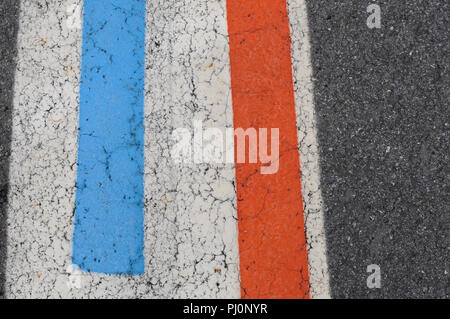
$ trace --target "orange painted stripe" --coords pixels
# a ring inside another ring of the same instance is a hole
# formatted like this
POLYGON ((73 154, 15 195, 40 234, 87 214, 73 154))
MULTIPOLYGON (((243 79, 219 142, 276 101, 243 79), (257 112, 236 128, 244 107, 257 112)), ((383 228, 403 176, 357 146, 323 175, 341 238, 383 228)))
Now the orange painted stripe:
POLYGON ((286 4, 286 0, 227 0, 227 15, 230 47, 231 80, 235 128, 280 128, 280 160, 278 173, 271 175, 260 175, 261 164, 236 164, 237 202, 239 225, 239 240, 242 298, 309 298, 309 278, 301 192, 300 171, 291 57, 290 31, 286 4))

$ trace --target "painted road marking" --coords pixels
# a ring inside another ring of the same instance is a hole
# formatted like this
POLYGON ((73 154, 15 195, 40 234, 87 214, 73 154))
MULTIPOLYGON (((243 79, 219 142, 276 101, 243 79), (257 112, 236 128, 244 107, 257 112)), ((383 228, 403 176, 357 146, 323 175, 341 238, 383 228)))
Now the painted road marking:
POLYGON ((73 240, 73 262, 85 271, 113 274, 117 273, 140 274, 144 273, 143 241, 143 192, 144 146, 143 104, 144 78, 146 0, 115 0, 106 2, 101 6, 95 0, 84 0, 82 55, 79 122, 78 163, 75 221, 73 240))
POLYGON ((262 175, 259 171, 260 164, 236 164, 236 174, 238 206, 241 285, 242 298, 309 298, 309 280, 306 242, 305 238, 300 177, 300 170, 291 57, 291 47, 288 15, 285 0, 228 0, 227 5, 230 48, 231 79, 235 128, 280 128, 280 162, 279 171, 272 175, 262 175))
POLYGON ((330 298, 329 274, 327 265, 326 242, 322 196, 320 182, 319 150, 318 149, 316 115, 314 104, 314 96, 312 79, 311 50, 307 12, 305 0, 288 0, 289 21, 291 26, 292 58, 298 133, 301 167, 301 175, 306 234, 307 239, 310 282, 310 292, 311 298, 330 298))
POLYGON ((146 78, 151 80, 146 82, 146 158, 145 192, 146 200, 145 224, 146 228, 145 253, 147 271, 156 295, 180 298, 240 298, 240 292, 236 210, 235 175, 233 165, 221 164, 177 164, 171 156, 171 150, 176 141, 172 139, 172 132, 180 127, 194 132, 193 120, 201 120, 205 129, 209 127, 232 127, 232 113, 226 9, 226 1, 194 0, 151 0, 148 7, 147 52, 146 78))
POLYGON ((169 156, 172 129, 190 124, 194 116, 205 115, 205 126, 231 127, 232 121, 229 57, 225 1, 193 0, 148 0, 146 39, 146 80, 145 99, 145 219, 145 274, 140 276, 116 275, 83 272, 80 279, 80 288, 70 288, 71 276, 67 271, 72 262, 72 241, 76 179, 79 79, 81 52, 81 29, 67 27, 67 7, 80 1, 47 0, 48 7, 33 1, 21 8, 18 41, 19 52, 15 90, 9 202, 7 275, 6 290, 8 297, 37 298, 240 298, 238 246, 237 242, 236 195, 233 186, 235 173, 232 166, 207 166, 178 168, 169 156))
POLYGON ((72 297, 67 291, 67 278, 64 274, 71 262, 71 249, 76 170, 78 114, 78 101, 81 40, 81 29, 68 29, 65 22, 67 18, 66 9, 69 1, 49 0, 44 3, 37 1, 21 1, 19 19, 17 68, 15 77, 12 137, 10 165, 10 187, 8 197, 8 209, 6 294, 7 298, 49 298, 72 297))
MULTIPOLYGON (((83 273, 80 278, 80 288, 69 288, 70 276, 66 271, 72 262, 71 249, 76 172, 79 76, 81 48, 81 29, 66 27, 67 7, 73 5, 73 1, 50 0, 47 7, 31 2, 22 7, 18 40, 19 53, 15 89, 8 226, 7 297, 122 298, 180 298, 184 297, 205 298, 236 298, 240 296, 239 263, 236 215, 236 196, 233 186, 235 173, 232 166, 177 167, 168 156, 171 146, 168 142, 174 128, 190 126, 193 118, 205 117, 205 127, 229 127, 233 124, 229 73, 229 52, 225 1, 192 0, 181 2, 174 0, 148 1, 146 40, 147 61, 145 99, 146 120, 145 149, 145 256, 146 273, 142 276, 116 275, 112 276, 96 273, 83 273)), ((311 287, 315 283, 311 272, 311 287)), ((305 196, 305 205, 310 197, 305 196)))

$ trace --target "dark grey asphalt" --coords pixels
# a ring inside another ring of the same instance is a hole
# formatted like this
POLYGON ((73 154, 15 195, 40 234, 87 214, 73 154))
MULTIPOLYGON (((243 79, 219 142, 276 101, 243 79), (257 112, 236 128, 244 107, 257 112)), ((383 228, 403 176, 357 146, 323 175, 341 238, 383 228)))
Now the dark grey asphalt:
POLYGON ((6 247, 5 243, 6 239, 6 211, 9 168, 9 161, 11 134, 11 119, 14 77, 16 53, 16 41, 18 26, 19 0, 2 0, 0 3, 0 133, 0 230, 0 299, 4 296, 3 283, 4 285, 6 247))
POLYGON ((308 5, 312 42, 312 55, 315 81, 315 99, 318 112, 323 194, 326 210, 326 228, 332 296, 339 298, 422 298, 450 298, 449 265, 450 234, 449 171, 450 119, 449 104, 449 1, 385 1, 360 1, 308 0, 308 5), (368 289, 366 285, 366 267, 370 264, 377 264, 381 267, 382 289, 368 289), (371 3, 379 3, 382 14, 382 29, 368 29, 366 8, 371 3))

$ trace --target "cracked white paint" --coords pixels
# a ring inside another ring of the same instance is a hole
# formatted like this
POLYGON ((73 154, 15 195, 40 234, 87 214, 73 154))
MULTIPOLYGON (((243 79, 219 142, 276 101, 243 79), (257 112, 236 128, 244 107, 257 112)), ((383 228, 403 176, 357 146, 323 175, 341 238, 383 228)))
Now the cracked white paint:
MULTIPOLYGON (((183 127, 193 131, 192 120, 202 120, 204 127, 232 127, 232 116, 228 42, 225 0, 147 0, 147 44, 145 111, 146 138, 145 157, 145 248, 146 274, 142 276, 112 276, 97 274, 73 274, 70 270, 76 171, 79 73, 81 54, 81 29, 67 26, 67 8, 82 4, 81 0, 22 0, 18 46, 19 53, 16 73, 8 218, 8 250, 6 292, 9 298, 136 298, 240 298, 239 266, 234 165, 225 164, 176 164, 170 157, 172 130, 183 127)), ((311 280, 311 296, 316 297, 329 297, 319 180, 318 154, 315 127, 306 12, 304 0, 289 0, 293 48, 293 57, 304 199, 311 280)))
POLYGON ((161 296, 193 298, 239 298, 240 292, 236 208, 236 197, 234 183, 234 166, 224 164, 176 164, 169 154, 175 141, 171 140, 172 131, 178 128, 186 128, 193 133, 193 120, 203 120, 203 127, 232 127, 232 114, 228 43, 225 1, 197 0, 160 0, 149 2, 148 29, 146 111, 146 131, 147 145, 145 185, 146 197, 146 256, 149 266, 147 271, 151 277, 152 287, 161 291, 161 296))
POLYGON ((18 56, 15 86, 10 171, 10 186, 8 206, 8 223, 6 289, 7 297, 30 297, 41 298, 66 296, 68 277, 66 270, 70 264, 70 259, 75 183, 78 115, 78 91, 81 33, 78 29, 70 30, 66 25, 68 1, 36 1, 26 0, 21 2, 18 41, 18 56))
POLYGON ((297 120, 299 145, 301 165, 301 175, 305 222, 310 279, 310 292, 311 298, 330 298, 329 278, 326 253, 326 240, 324 228, 322 195, 320 185, 320 176, 319 155, 317 135, 316 114, 314 106, 314 96, 312 78, 312 70, 310 52, 310 42, 307 12, 305 0, 287 0, 290 23, 292 47, 292 58, 297 120))
POLYGON ((232 122, 228 46, 225 1, 147 1, 147 53, 145 106, 146 110, 145 227, 145 246, 146 272, 144 276, 112 276, 97 274, 81 274, 78 285, 70 285, 74 275, 67 271, 71 262, 71 247, 76 170, 79 72, 81 47, 81 30, 67 26, 67 8, 77 3, 73 1, 44 0, 38 1, 23 1, 20 17, 19 47, 14 106, 8 229, 7 296, 31 298, 63 297, 96 298, 114 297, 173 298, 189 297, 193 298, 240 297, 236 213, 234 183, 234 167, 230 165, 208 165, 177 166, 170 157, 172 130, 178 127, 191 127, 193 118, 203 119, 205 126, 230 127, 232 122))

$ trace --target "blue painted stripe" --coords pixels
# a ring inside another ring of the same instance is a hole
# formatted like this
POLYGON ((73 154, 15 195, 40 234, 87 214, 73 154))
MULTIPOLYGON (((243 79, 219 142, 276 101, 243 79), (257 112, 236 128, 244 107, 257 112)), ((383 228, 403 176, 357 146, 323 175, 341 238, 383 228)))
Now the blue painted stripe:
POLYGON ((142 274, 144 270, 143 245, 143 181, 144 159, 143 150, 144 144, 143 107, 145 48, 145 0, 112 0, 108 1, 84 0, 82 57, 80 96, 78 163, 75 220, 73 240, 73 263, 79 265, 82 270, 86 271, 111 274, 142 274))

